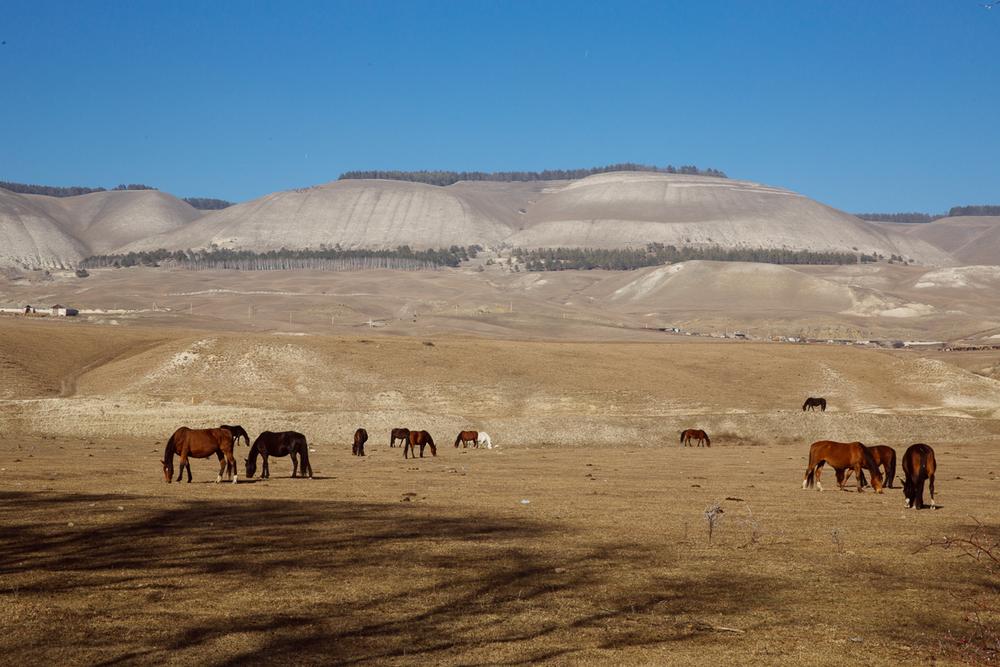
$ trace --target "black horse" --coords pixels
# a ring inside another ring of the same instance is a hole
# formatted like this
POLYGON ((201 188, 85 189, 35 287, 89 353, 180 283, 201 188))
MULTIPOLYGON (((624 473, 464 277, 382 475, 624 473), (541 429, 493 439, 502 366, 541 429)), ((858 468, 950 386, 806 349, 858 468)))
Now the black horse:
POLYGON ((368 438, 368 432, 363 428, 358 428, 354 435, 354 440, 352 448, 352 455, 361 456, 365 456, 364 446, 368 438))
POLYGON ((249 447, 250 441, 248 434, 242 426, 238 425, 222 425, 218 428, 228 429, 233 435, 233 441, 235 445, 240 437, 244 438, 245 442, 249 447))
POLYGON ((813 410, 817 407, 820 407, 821 411, 826 411, 827 403, 826 399, 821 397, 808 397, 803 404, 802 409, 804 411, 808 410, 813 410))
POLYGON ((252 445, 249 457, 245 460, 247 477, 251 478, 256 474, 258 454, 263 460, 261 474, 262 479, 269 478, 269 457, 273 456, 277 457, 290 456, 293 464, 292 478, 296 477, 298 472, 303 477, 313 478, 313 473, 309 459, 309 449, 307 441, 304 435, 295 431, 277 432, 264 431, 260 434, 252 445), (298 462, 301 456, 301 468, 298 462))

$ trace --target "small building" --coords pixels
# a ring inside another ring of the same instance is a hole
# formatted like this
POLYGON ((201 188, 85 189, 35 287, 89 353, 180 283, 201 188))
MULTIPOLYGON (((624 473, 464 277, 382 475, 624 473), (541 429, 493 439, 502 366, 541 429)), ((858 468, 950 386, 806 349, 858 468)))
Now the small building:
POLYGON ((51 314, 54 316, 59 316, 63 317, 68 316, 74 316, 78 315, 78 310, 76 309, 59 304, 51 306, 51 314))

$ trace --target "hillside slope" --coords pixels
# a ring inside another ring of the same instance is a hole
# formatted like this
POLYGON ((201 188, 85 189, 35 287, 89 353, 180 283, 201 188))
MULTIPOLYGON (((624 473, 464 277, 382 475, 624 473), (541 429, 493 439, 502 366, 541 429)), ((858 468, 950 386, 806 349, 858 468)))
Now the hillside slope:
POLYGON ((58 221, 51 216, 44 207, 35 202, 32 197, 0 189, 0 267, 53 268, 73 266, 88 254, 85 246, 62 228, 58 221))
POLYGON ((638 172, 617 172, 592 176, 569 184, 544 198, 528 211, 527 228, 507 239, 512 245, 526 247, 603 247, 641 246, 651 242, 677 245, 702 244, 729 247, 768 247, 823 251, 857 251, 887 255, 899 254, 927 264, 948 262, 947 254, 922 241, 864 221, 793 192, 751 182, 695 176, 638 172))
POLYGON ((962 216, 942 218, 930 223, 909 226, 903 231, 909 237, 929 243, 950 254, 961 264, 972 265, 1000 265, 1000 216, 962 216))

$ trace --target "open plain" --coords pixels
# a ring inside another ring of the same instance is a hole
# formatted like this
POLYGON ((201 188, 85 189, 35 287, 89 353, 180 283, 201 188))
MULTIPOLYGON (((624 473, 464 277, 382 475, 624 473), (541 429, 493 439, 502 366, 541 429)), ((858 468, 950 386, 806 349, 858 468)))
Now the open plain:
MULTIPOLYGON (((78 319, 0 316, 0 489, 2 506, 0 650, 12 661, 69 664, 529 664, 717 664, 751 660, 773 664, 983 662, 996 616, 974 614, 995 600, 997 576, 941 539, 971 536, 979 521, 992 541, 1000 524, 1000 384, 989 376, 996 353, 938 353, 670 336, 645 326, 640 305, 616 311, 614 293, 635 296, 658 278, 576 272, 525 275, 458 272, 307 275, 145 270, 96 272, 87 282, 64 279, 4 282, 5 298, 66 299, 95 311, 78 319), (239 422, 251 432, 298 429, 309 437, 315 480, 291 479, 288 459, 271 460, 272 478, 217 484, 215 459, 193 461, 194 483, 165 484, 159 465, 165 441, 177 426, 204 427, 239 422), (938 452, 937 511, 904 510, 899 480, 883 494, 838 491, 829 470, 822 493, 800 489, 809 443, 822 437, 904 447, 926 441, 938 452), (437 440, 438 456, 406 461, 387 441, 394 425, 428 429, 437 440), (490 432, 496 449, 455 449, 455 433, 470 428, 490 432), (712 436, 711 448, 680 448, 677 433, 687 427, 705 428, 712 436), (365 458, 350 456, 350 437, 359 425, 372 435, 365 458), (801 401, 811 394, 828 398, 828 412, 802 412, 801 401), (717 503, 722 509, 710 536, 705 511, 717 503)), ((918 280, 916 268, 888 272, 897 285, 918 280)), ((761 328, 785 326, 776 305, 772 321, 758 310, 761 328)), ((875 320, 889 335, 897 319, 875 320)), ((832 313, 839 327, 859 321, 832 313)))

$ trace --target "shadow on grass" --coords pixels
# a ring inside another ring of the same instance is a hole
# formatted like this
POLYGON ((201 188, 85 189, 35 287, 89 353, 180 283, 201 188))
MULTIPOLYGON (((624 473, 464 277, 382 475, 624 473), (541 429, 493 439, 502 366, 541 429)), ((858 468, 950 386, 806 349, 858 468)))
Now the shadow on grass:
POLYGON ((111 665, 177 660, 219 665, 253 663, 340 664, 391 662, 483 664, 525 664, 581 651, 642 647, 689 639, 711 630, 690 620, 740 611, 750 599, 754 605, 768 604, 777 591, 776 583, 742 573, 706 579, 665 576, 671 555, 630 544, 609 544, 564 534, 564 527, 521 518, 470 515, 413 504, 361 504, 338 501, 274 500, 161 500, 171 507, 117 510, 121 496, 0 493, 0 598, 21 608, 42 609, 3 643, 13 646, 7 658, 45 659, 47 650, 59 661, 111 665), (66 628, 57 638, 49 632, 54 623, 66 628))

